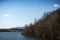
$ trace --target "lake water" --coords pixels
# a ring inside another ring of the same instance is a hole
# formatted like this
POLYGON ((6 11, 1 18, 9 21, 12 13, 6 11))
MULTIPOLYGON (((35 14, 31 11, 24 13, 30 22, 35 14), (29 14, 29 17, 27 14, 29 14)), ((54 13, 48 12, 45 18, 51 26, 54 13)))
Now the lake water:
POLYGON ((22 33, 18 32, 0 32, 0 40, 42 40, 42 39, 31 37, 27 37, 20 34, 22 33))

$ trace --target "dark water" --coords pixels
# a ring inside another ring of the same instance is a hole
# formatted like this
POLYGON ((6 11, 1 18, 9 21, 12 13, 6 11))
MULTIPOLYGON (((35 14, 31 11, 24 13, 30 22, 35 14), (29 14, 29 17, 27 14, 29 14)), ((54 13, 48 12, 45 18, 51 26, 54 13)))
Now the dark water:
POLYGON ((20 34, 22 33, 19 32, 0 32, 0 40, 43 40, 39 38, 38 38, 26 37, 20 34))

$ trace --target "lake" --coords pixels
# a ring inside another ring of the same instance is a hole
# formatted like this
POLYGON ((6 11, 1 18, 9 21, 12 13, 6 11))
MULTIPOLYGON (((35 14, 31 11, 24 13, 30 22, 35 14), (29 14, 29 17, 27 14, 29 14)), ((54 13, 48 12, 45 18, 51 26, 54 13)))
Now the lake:
POLYGON ((43 39, 31 37, 27 37, 20 34, 22 33, 19 32, 0 32, 0 40, 41 40, 43 39))

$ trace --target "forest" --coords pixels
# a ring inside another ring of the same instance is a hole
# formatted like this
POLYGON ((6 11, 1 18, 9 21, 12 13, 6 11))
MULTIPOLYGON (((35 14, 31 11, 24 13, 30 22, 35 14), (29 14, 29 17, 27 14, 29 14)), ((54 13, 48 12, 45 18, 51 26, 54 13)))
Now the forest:
POLYGON ((43 38, 49 38, 51 40, 55 40, 55 39, 59 40, 60 38, 60 8, 57 9, 51 12, 44 13, 44 15, 42 16, 43 17, 37 20, 35 19, 34 25, 33 23, 31 23, 28 25, 29 24, 26 25, 24 30, 22 32, 23 35, 28 36, 36 37, 43 38))

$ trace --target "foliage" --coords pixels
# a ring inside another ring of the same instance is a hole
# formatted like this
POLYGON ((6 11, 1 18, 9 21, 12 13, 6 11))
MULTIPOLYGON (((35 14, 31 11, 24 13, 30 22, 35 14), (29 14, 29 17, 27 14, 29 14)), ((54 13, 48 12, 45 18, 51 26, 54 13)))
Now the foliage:
POLYGON ((21 32, 25 35, 37 37, 46 38, 50 38, 50 40, 55 39, 60 39, 60 9, 58 9, 54 11, 49 13, 44 13, 43 17, 41 18, 43 19, 40 19, 33 23, 35 24, 32 24, 32 22, 29 26, 25 26, 27 27, 21 32))

